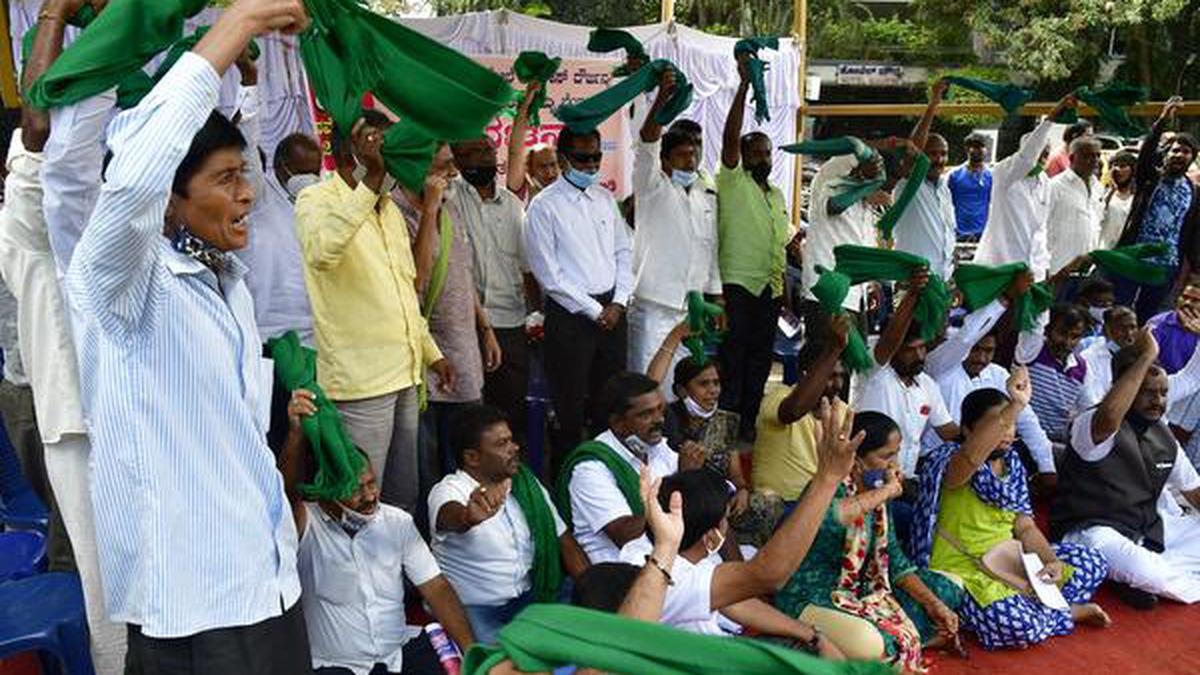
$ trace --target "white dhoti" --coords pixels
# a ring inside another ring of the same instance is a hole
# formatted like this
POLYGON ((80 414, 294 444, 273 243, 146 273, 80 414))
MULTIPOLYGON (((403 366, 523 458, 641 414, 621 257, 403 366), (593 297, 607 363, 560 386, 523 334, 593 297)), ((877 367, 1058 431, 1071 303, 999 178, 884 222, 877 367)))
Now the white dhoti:
MULTIPOLYGON (((628 350, 627 361, 629 370, 640 373, 645 373, 651 361, 667 336, 675 326, 686 318, 686 311, 634 298, 627 313, 628 336, 628 350)), ((676 352, 661 384, 664 395, 670 400, 676 399, 673 390, 673 372, 676 363, 687 355, 686 348, 679 348, 676 352)))

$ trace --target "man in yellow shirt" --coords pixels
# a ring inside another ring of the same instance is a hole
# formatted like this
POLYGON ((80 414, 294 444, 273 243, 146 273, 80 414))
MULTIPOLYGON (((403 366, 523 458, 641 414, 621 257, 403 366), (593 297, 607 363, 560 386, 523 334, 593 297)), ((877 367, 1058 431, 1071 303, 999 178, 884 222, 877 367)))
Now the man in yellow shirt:
POLYGON ((318 382, 338 408, 350 438, 367 453, 380 480, 382 500, 412 513, 419 500, 417 439, 418 409, 417 389, 423 380, 425 366, 437 373, 439 385, 448 389, 454 386, 454 370, 435 345, 422 314, 415 287, 416 270, 406 223, 389 193, 392 182, 387 176, 380 150, 388 120, 377 112, 367 111, 348 137, 335 129, 331 148, 338 169, 330 179, 301 191, 296 202, 296 226, 304 258, 306 284, 311 300, 318 357, 318 382))

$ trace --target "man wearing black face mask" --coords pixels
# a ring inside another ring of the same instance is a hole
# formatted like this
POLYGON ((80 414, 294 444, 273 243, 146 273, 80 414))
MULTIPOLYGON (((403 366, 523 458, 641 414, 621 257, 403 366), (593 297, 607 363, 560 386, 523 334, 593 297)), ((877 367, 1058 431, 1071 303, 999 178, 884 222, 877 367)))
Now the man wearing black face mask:
POLYGON ((769 137, 761 132, 742 133, 746 99, 750 82, 747 53, 738 56, 738 68, 741 81, 727 117, 723 135, 722 162, 717 178, 718 204, 718 258, 729 331, 721 346, 720 361, 723 384, 720 407, 740 415, 740 435, 743 441, 753 441, 757 415, 771 363, 771 348, 784 288, 783 276, 786 265, 785 248, 792 235, 783 193, 769 182, 772 166, 772 145, 769 137))

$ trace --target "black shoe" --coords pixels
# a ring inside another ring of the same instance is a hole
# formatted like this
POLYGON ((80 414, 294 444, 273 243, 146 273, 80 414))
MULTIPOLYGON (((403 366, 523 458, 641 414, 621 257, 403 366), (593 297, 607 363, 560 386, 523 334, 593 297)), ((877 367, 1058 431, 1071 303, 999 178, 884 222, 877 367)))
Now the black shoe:
POLYGON ((1146 611, 1154 609, 1158 603, 1158 597, 1153 594, 1122 583, 1115 583, 1114 585, 1119 599, 1125 604, 1137 610, 1146 611))

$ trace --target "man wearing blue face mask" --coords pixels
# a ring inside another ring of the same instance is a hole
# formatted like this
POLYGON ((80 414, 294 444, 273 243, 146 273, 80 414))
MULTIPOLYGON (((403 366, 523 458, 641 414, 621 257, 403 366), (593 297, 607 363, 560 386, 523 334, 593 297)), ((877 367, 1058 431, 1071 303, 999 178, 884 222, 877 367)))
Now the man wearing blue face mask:
MULTIPOLYGON (((675 128, 665 134, 654 116, 670 98, 676 87, 674 71, 667 69, 660 77, 657 97, 640 131, 640 138, 635 147, 633 186, 636 205, 633 251, 634 298, 629 310, 629 370, 644 373, 666 335, 686 316, 686 296, 689 291, 702 291, 712 300, 719 300, 722 291, 717 254, 716 192, 698 179, 700 152, 694 136, 675 128)), ((677 352, 663 384, 663 392, 671 392, 672 365, 684 355, 677 352)))
POLYGON ((526 253, 529 267, 545 294, 545 328, 544 359, 559 426, 552 434, 551 476, 563 456, 582 440, 587 404, 601 384, 626 365, 626 325, 624 314, 633 286, 630 236, 611 192, 597 182, 602 157, 600 132, 579 133, 563 128, 557 146, 567 168, 561 177, 537 195, 528 207, 525 226, 526 253))

